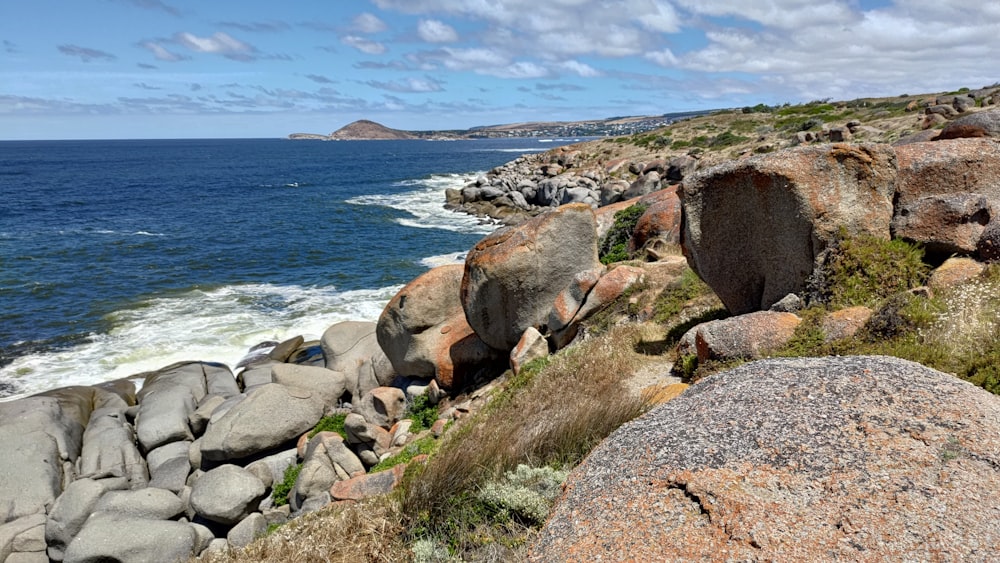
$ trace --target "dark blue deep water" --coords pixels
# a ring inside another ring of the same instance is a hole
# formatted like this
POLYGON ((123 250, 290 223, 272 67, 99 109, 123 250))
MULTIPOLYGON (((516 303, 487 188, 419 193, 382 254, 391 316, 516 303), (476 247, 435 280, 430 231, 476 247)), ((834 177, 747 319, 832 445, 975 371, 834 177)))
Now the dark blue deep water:
POLYGON ((443 209, 445 187, 460 187, 480 173, 519 156, 558 145, 526 139, 438 142, 416 141, 334 142, 274 140, 197 140, 0 142, 0 396, 122 377, 184 359, 202 359, 234 363, 255 342, 301 335, 317 338, 328 325, 346 319, 374 320, 387 300, 404 284, 430 267, 455 260, 493 227, 443 209))

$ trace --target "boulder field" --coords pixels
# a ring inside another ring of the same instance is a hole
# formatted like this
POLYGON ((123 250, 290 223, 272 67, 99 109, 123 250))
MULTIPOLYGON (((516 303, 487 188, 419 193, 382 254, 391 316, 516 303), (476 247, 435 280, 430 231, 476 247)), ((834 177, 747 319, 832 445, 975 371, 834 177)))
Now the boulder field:
MULTIPOLYGON (((678 274, 684 259, 668 254, 681 245, 688 263, 737 317, 695 325, 680 341, 681 352, 704 359, 757 358, 782 345, 794 331, 804 283, 838 235, 902 236, 950 259, 935 272, 934 283, 951 284, 1000 255, 1000 222, 993 217, 1000 202, 1000 145, 989 114, 948 134, 957 138, 892 146, 848 143, 812 145, 744 158, 697 172, 690 161, 651 162, 637 168, 635 183, 582 192, 558 181, 568 160, 548 163, 531 201, 567 203, 490 234, 469 251, 464 264, 434 268, 406 285, 386 306, 377 322, 341 322, 330 327, 318 342, 300 336, 257 349, 235 369, 209 362, 184 362, 102 385, 58 389, 0 405, 0 561, 171 561, 249 543, 269 526, 330 504, 386 492, 398 483, 404 468, 372 474, 370 470, 421 437, 441 434, 443 422, 418 435, 402 417, 419 394, 435 402, 574 343, 587 319, 664 270, 678 274), (648 261, 602 265, 598 259, 599 242, 614 224, 614 212, 638 203, 647 206, 627 247, 648 261), (324 416, 344 414, 344 432, 310 432, 324 416), (290 484, 286 505, 273 500, 275 488, 290 484), (296 480, 282 483, 291 466, 301 466, 296 480)), ((1000 549, 996 525, 998 398, 916 364, 881 357, 756 362, 697 383, 673 401, 613 434, 572 476, 567 491, 532 552, 537 560, 730 558, 735 559, 899 559, 927 557, 976 559, 1000 549)), ((871 311, 847 310, 824 321, 828 335, 845 335, 863 325, 871 311)), ((468 402, 441 409, 443 418, 468 413, 468 402)))

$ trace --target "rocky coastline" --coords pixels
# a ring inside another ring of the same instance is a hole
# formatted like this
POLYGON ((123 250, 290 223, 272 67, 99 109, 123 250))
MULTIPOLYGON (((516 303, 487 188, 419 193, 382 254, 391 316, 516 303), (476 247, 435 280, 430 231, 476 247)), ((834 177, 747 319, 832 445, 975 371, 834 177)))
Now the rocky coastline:
MULTIPOLYGON (((235 368, 204 361, 185 362, 102 385, 62 388, 0 405, 0 562, 175 561, 245 546, 274 526, 333 503, 348 503, 393 490, 422 442, 435 440, 486 402, 496 376, 586 339, 585 322, 638 287, 669 287, 686 262, 736 316, 695 325, 679 342, 680 354, 702 360, 761 359, 794 336, 809 277, 839 236, 899 237, 928 247, 938 271, 957 258, 979 265, 1000 258, 1000 187, 1000 110, 970 111, 955 116, 931 140, 901 139, 896 144, 800 142, 785 150, 750 152, 726 164, 697 153, 633 160, 576 145, 516 160, 445 196, 453 209, 493 217, 511 225, 488 236, 469 251, 464 265, 436 267, 407 284, 386 306, 377 323, 348 322, 332 325, 318 342, 301 338, 263 344, 235 368), (627 240, 632 261, 602 264, 598 251, 620 210, 639 204, 643 210, 627 240), (419 429, 411 415, 417 405, 431 405, 435 420, 419 429), (342 430, 316 428, 322 420, 340 417, 342 430), (391 463, 406 451, 409 461, 391 463), (288 484, 287 496, 274 492, 288 484)), ((584 483, 596 470, 593 461, 578 474, 532 555, 536 560, 557 560, 570 539, 581 537, 569 522, 577 505, 590 510, 602 497, 584 483)), ((944 490, 923 489, 945 514, 903 514, 885 529, 891 537, 935 525, 962 504, 944 490)), ((670 474, 668 488, 695 500, 721 497, 726 481, 709 479, 692 489, 693 477, 670 474)), ((938 416, 931 402, 919 401, 911 411, 899 413, 893 429, 938 416)), ((581 541, 575 554, 589 560, 621 546, 581 541)), ((975 546, 1000 546, 1000 528, 976 526, 975 546)), ((937 379, 907 365, 874 362, 875 371, 917 373, 919 381, 937 379)), ((980 390, 966 394, 987 413, 996 409, 997 397, 980 390)), ((993 496, 969 495, 982 500, 962 510, 989 512, 993 496)), ((865 322, 840 319, 841 337, 865 322)), ((949 529, 948 540, 963 546, 963 531, 949 529)), ((769 556, 782 559, 782 543, 771 541, 769 556)), ((691 404, 696 405, 710 391, 695 391, 691 404)), ((962 445, 981 459, 995 455, 962 445)), ((896 555, 917 555, 908 543, 896 555)), ((811 377, 823 368, 802 364, 811 377)), ((718 447, 741 447, 738 437, 718 447)), ((851 518, 875 517, 861 508, 851 518)))

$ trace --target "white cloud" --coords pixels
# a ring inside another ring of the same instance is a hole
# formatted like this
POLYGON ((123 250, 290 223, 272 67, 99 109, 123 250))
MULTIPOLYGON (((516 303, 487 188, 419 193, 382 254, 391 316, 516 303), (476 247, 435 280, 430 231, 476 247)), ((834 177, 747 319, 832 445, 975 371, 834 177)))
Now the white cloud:
POLYGON ((367 54, 376 55, 384 53, 387 49, 384 44, 354 35, 348 35, 341 38, 341 42, 358 50, 367 54))
POLYGON ((137 45, 150 51, 157 60, 170 62, 174 62, 186 59, 185 56, 170 51, 158 43, 151 41, 143 41, 137 45))
POLYGON ((372 34, 381 32, 387 29, 386 24, 376 16, 370 13, 365 12, 360 14, 354 18, 352 28, 358 32, 368 34, 372 34))
POLYGON ((368 81, 366 84, 375 88, 394 92, 405 93, 425 93, 442 91, 443 87, 442 83, 434 78, 428 77, 420 78, 410 77, 400 81, 390 81, 386 82, 380 81, 368 81))
POLYGON ((559 67, 565 70, 576 74, 579 76, 588 78, 602 76, 601 72, 586 64, 575 60, 570 60, 560 63, 559 67))
POLYGON ((427 42, 434 43, 443 43, 454 42, 458 40, 458 35, 454 28, 438 20, 422 20, 418 23, 417 32, 421 39, 427 42))
POLYGON ((257 51, 254 47, 235 38, 223 32, 217 32, 207 37, 200 37, 188 32, 179 32, 172 37, 174 41, 192 51, 202 53, 219 54, 237 60, 249 60, 255 58, 253 54, 257 51))

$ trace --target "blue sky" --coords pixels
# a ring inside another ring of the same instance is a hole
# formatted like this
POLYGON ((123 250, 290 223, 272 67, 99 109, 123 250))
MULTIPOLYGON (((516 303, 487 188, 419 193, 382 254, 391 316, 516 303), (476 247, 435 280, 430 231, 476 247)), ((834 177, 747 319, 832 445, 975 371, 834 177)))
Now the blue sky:
POLYGON ((1000 4, 994 2, 805 0, 294 0, 287 2, 251 0, 2 0, 0 7, 0 139, 281 137, 293 132, 328 133, 357 119, 372 119, 401 130, 456 129, 480 125, 545 120, 574 120, 830 98, 841 99, 981 87, 1000 81, 1000 4))

